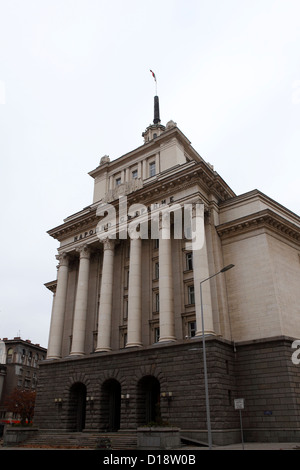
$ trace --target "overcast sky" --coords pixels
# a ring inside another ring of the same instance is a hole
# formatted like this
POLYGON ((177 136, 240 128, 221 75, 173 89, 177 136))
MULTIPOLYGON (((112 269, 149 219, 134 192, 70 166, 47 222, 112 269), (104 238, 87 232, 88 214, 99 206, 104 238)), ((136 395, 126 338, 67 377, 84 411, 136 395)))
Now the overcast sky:
POLYGON ((237 195, 257 188, 294 212, 300 215, 300 0, 179 0, 107 0, 0 0, 0 135, 1 189, 0 338, 19 336, 47 347, 53 294, 43 284, 56 278, 56 256, 58 243, 45 232, 62 223, 63 219, 90 204, 93 196, 93 180, 87 173, 98 166, 101 157, 106 154, 114 159, 143 144, 142 133, 153 120, 153 99, 155 88, 150 69, 156 73, 162 125, 173 119, 200 155, 213 166, 237 195))

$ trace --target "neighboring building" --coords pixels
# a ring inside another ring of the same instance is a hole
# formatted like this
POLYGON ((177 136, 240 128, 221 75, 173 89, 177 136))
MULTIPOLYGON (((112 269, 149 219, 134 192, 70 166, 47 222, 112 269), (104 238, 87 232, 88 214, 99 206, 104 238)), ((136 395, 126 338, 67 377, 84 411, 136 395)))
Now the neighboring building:
POLYGON ((91 205, 65 219, 63 224, 47 232, 60 243, 57 257, 59 261, 57 280, 45 284, 54 294, 47 360, 41 364, 35 415, 35 423, 41 428, 69 430, 132 430, 151 421, 166 421, 181 428, 183 434, 206 440, 206 420, 203 372, 200 282, 214 275, 211 280, 202 284, 203 306, 213 443, 233 442, 240 439, 239 413, 234 408, 234 398, 244 398, 243 424, 246 439, 300 439, 300 371, 291 359, 293 339, 300 338, 299 284, 300 278, 300 220, 298 216, 257 190, 237 196, 210 164, 204 161, 173 121, 161 126, 157 97, 155 97, 154 122, 143 132, 144 145, 112 161, 108 156, 102 157, 99 166, 88 174, 94 179, 94 197, 91 205), (178 237, 178 215, 184 207, 193 207, 193 221, 200 221, 196 234, 201 238, 204 227, 204 244, 196 250, 187 232, 178 237), (160 230, 167 230, 162 219, 154 231, 149 214, 176 207, 178 211, 171 214, 171 237, 162 238, 160 230), (138 233, 135 224, 140 223, 141 238, 135 239, 126 232, 126 222, 134 233, 138 233), (234 269, 215 276, 224 266, 234 264, 234 269), (116 239, 105 238, 113 233, 116 213, 116 239))
POLYGON ((0 342, 1 343, 0 352, 0 421, 18 420, 17 413, 14 417, 11 412, 7 412, 5 408, 5 399, 11 394, 15 388, 35 390, 37 386, 39 370, 39 363, 46 359, 47 350, 38 344, 34 344, 29 340, 22 340, 19 336, 13 339, 3 338, 0 342))

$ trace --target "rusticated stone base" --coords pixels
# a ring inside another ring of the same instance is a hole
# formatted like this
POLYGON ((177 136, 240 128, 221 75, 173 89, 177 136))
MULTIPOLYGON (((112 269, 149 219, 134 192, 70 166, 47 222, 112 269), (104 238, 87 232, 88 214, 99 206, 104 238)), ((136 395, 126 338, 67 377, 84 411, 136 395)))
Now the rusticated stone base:
MULTIPOLYGON (((41 429, 59 429, 69 431, 93 430, 98 432, 132 429, 148 424, 159 416, 160 422, 181 428, 182 433, 207 442, 206 413, 203 368, 202 343, 201 338, 182 342, 159 344, 146 348, 135 348, 80 357, 75 357, 41 363, 34 420, 34 424, 41 429)), ((234 398, 245 398, 245 407, 242 414, 245 441, 275 440, 285 436, 285 440, 299 440, 300 420, 299 400, 300 396, 300 366, 294 366, 291 360, 292 351, 292 339, 282 337, 234 345, 217 337, 207 337, 206 344, 211 423, 214 444, 218 445, 239 442, 241 438, 239 412, 234 409, 234 398)))

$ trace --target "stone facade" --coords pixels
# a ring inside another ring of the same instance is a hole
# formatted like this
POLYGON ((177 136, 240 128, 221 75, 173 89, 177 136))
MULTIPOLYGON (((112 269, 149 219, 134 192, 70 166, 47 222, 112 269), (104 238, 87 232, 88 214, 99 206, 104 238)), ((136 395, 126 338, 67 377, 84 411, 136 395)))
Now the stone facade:
POLYGON ((103 430, 134 429, 150 422, 167 422, 200 439, 206 439, 206 426, 201 333, 206 334, 212 429, 215 442, 232 442, 240 439, 239 418, 232 401, 240 396, 246 399, 245 432, 249 439, 279 436, 298 436, 298 370, 291 360, 291 341, 300 337, 299 307, 297 295, 300 278, 300 218, 257 190, 237 196, 212 167, 193 148, 174 122, 170 121, 164 128, 159 122, 149 126, 144 134, 144 145, 111 162, 107 154, 90 174, 94 181, 94 197, 91 205, 64 220, 63 224, 47 232, 60 243, 57 257, 59 261, 57 280, 45 284, 54 294, 47 360, 42 366, 35 420, 39 427, 70 430, 87 429, 103 430), (185 226, 185 220, 178 221, 189 206, 198 245, 186 233, 178 237, 178 227, 185 226), (222 273, 222 267, 234 264, 234 268, 222 273))
MULTIPOLYGON (((86 431, 105 431, 114 429, 112 406, 117 406, 110 401, 109 393, 120 387, 120 400, 117 428, 121 430, 135 429, 156 419, 146 416, 145 404, 147 400, 147 390, 152 390, 155 381, 159 382, 157 401, 159 405, 162 423, 180 427, 182 435, 203 441, 207 440, 203 369, 202 340, 194 339, 184 343, 144 348, 140 350, 123 350, 116 353, 107 353, 103 356, 93 355, 78 359, 67 358, 56 363, 50 362, 41 364, 38 391, 39 398, 35 413, 35 424, 42 429, 55 429, 67 431, 79 430, 81 418, 78 414, 77 403, 73 403, 71 397, 74 384, 83 384, 85 389, 85 410, 84 427, 86 431)), ((300 377, 299 371, 291 360, 291 339, 282 337, 266 341, 233 344, 210 336, 206 343, 213 444, 219 445, 240 441, 239 413, 234 408, 234 398, 245 398, 243 414, 244 438, 249 441, 297 441, 300 437, 299 387, 300 377)))

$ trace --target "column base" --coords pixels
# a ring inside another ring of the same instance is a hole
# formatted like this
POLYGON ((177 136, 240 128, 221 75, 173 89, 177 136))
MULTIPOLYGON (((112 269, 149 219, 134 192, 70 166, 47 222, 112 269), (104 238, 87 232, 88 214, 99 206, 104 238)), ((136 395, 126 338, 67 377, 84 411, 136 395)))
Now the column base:
POLYGON ((109 347, 106 348, 97 348, 95 351, 95 353, 100 352, 109 352, 113 349, 109 347))
POLYGON ((72 352, 68 355, 71 356, 85 356, 85 353, 83 352, 72 352))
POLYGON ((168 336, 170 337, 164 337, 160 338, 158 342, 160 343, 163 342, 172 342, 176 341, 176 337, 172 336, 168 336))
POLYGON ((141 347, 143 346, 142 343, 138 342, 134 343, 136 342, 130 342, 132 343, 127 343, 125 347, 125 348, 136 347, 141 347))
MULTIPOLYGON (((213 331, 205 330, 204 332, 204 336, 216 336, 216 333, 213 331)), ((202 337, 202 330, 198 331, 196 331, 195 337, 200 338, 202 337)))

